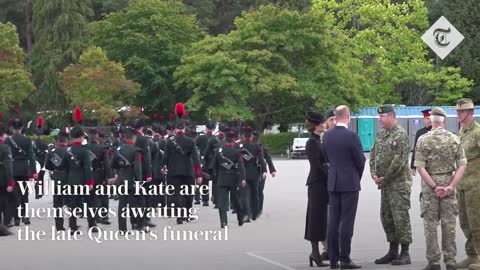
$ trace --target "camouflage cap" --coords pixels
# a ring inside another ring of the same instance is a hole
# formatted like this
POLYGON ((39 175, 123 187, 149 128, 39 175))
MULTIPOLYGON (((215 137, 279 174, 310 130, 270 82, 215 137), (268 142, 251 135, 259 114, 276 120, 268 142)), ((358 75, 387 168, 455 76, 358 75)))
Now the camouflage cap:
POLYGON ((432 109, 430 113, 432 115, 436 115, 440 116, 447 117, 447 116, 444 110, 438 107, 436 107, 432 109))
POLYGON ((472 100, 468 98, 464 98, 457 100, 456 110, 461 110, 474 109, 474 104, 472 100))
POLYGON ((384 105, 380 106, 377 110, 378 115, 379 114, 390 113, 395 112, 394 107, 391 105, 384 105))

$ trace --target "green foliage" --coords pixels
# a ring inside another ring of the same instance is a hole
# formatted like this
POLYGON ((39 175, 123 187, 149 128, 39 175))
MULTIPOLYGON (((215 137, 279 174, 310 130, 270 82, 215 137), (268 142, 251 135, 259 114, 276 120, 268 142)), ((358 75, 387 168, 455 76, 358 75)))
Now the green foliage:
POLYGON ((131 2, 126 12, 111 13, 102 21, 96 22, 91 25, 91 32, 93 36, 93 43, 105 49, 110 59, 121 62, 125 65, 127 72, 127 77, 143 85, 141 91, 137 96, 136 103, 146 107, 147 111, 160 112, 166 108, 171 108, 175 102, 184 100, 189 95, 181 88, 177 92, 173 91, 174 87, 173 72, 180 64, 180 59, 193 43, 199 40, 203 34, 195 18, 187 13, 184 5, 180 2, 175 2, 164 0, 138 0, 131 2))
POLYGON ((257 0, 256 3, 257 6, 271 4, 279 8, 284 8, 301 12, 308 12, 312 6, 312 1, 310 0, 257 0))
POLYGON ((59 73, 70 64, 77 62, 80 55, 87 46, 87 37, 85 29, 88 22, 88 17, 92 16, 91 4, 91 0, 36 0, 33 4, 33 11, 34 31, 36 39, 35 46, 32 55, 31 63, 34 81, 39 90, 35 96, 37 105, 41 109, 51 109, 64 110, 67 105, 64 95, 61 91, 59 79, 59 73))
POLYGON ((23 61, 25 57, 23 51, 19 46, 18 35, 16 31, 16 27, 10 23, 0 23, 0 91, 1 95, 0 102, 0 110, 6 110, 20 104, 32 93, 35 88, 31 81, 31 75, 24 66, 23 61))
POLYGON ((317 102, 319 108, 330 102, 334 104, 354 100, 354 94, 341 86, 338 76, 338 62, 339 49, 335 42, 330 38, 329 27, 324 14, 320 10, 303 14, 270 6, 262 6, 258 12, 246 13, 235 21, 237 30, 231 32, 227 35, 220 35, 216 37, 207 37, 194 45, 190 51, 183 59, 175 74, 178 89, 189 88, 193 93, 187 104, 194 110, 211 111, 220 114, 230 115, 246 120, 253 120, 257 129, 262 131, 266 122, 275 121, 277 117, 283 118, 287 115, 298 115, 305 107, 301 105, 317 102))
POLYGON ((69 100, 72 107, 78 106, 88 111, 93 111, 92 117, 98 119, 104 123, 108 123, 113 118, 119 117, 117 109, 124 106, 129 105, 133 98, 140 91, 140 85, 125 78, 125 70, 121 64, 108 60, 105 52, 101 48, 93 47, 86 50, 80 57, 79 64, 73 64, 67 67, 61 76, 63 84, 63 89, 66 96, 69 100))
POLYGON ((95 20, 100 20, 104 18, 108 14, 114 12, 124 11, 128 6, 129 2, 129 0, 93 0, 93 4, 92 8, 95 15, 94 16, 95 20))
POLYGON ((31 53, 32 41, 32 34, 31 19, 32 0, 0 0, 0 22, 7 23, 5 22, 10 22, 16 26, 19 37, 21 47, 24 48, 27 54, 31 53))
POLYGON ((285 154, 287 149, 289 149, 292 145, 294 138, 295 138, 299 137, 297 133, 279 133, 275 134, 262 134, 260 138, 262 144, 266 146, 270 151, 273 154, 285 154))
POLYGON ((423 2, 415 0, 407 0, 400 3, 393 3, 388 0, 347 0, 339 2, 334 0, 314 0, 314 9, 328 11, 334 24, 335 33, 344 50, 342 56, 343 76, 346 87, 361 94, 360 106, 373 106, 384 103, 405 103, 409 105, 421 105, 418 100, 410 96, 427 95, 422 100, 424 104, 451 102, 456 98, 470 91, 471 82, 458 75, 459 69, 436 69, 432 61, 427 58, 428 51, 425 43, 419 38, 428 27, 427 10, 423 2))

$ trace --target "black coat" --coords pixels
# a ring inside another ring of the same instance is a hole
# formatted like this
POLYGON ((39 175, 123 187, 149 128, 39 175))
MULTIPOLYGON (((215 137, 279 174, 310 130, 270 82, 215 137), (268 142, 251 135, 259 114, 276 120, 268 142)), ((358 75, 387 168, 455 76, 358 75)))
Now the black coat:
POLYGON ((310 171, 307 179, 308 193, 308 201, 305 232, 305 239, 311 241, 321 241, 325 240, 327 231, 328 197, 327 182, 328 174, 328 170, 325 164, 325 161, 322 144, 318 135, 313 134, 306 144, 306 152, 310 165, 310 171))
MULTIPOLYGON (((418 141, 419 137, 425 134, 430 131, 431 131, 432 127, 431 126, 429 127, 425 127, 421 129, 419 129, 416 133, 414 144, 415 147, 418 141)), ((414 166, 415 156, 415 151, 416 153, 415 149, 412 154, 411 163, 410 169, 415 169, 416 167, 414 166)))

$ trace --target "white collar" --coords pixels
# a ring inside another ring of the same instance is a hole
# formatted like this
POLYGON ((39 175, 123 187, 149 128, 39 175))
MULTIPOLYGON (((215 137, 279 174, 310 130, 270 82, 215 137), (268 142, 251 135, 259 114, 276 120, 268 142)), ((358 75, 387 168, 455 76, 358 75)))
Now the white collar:
POLYGON ((342 123, 337 123, 336 126, 339 126, 344 127, 348 129, 348 126, 346 124, 342 123))

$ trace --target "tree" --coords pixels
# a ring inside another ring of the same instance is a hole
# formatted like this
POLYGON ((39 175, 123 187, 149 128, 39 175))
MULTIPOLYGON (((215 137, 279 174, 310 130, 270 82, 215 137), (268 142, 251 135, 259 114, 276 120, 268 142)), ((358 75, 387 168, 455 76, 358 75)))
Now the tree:
POLYGON ((34 31, 36 40, 31 60, 34 82, 39 89, 35 97, 37 106, 41 109, 65 109, 66 103, 64 95, 61 91, 58 74, 71 63, 76 63, 81 53, 87 46, 88 41, 85 28, 88 22, 88 17, 92 16, 91 3, 89 0, 72 0, 68 1, 58 0, 35 0, 33 6, 33 11, 34 31))
POLYGON ((344 49, 342 54, 344 80, 348 86, 361 94, 360 105, 365 106, 373 106, 384 103, 407 103, 407 105, 420 105, 417 99, 411 98, 420 92, 428 97, 423 99, 424 104, 429 104, 443 102, 451 102, 464 95, 470 91, 471 83, 459 75, 460 70, 453 68, 436 68, 432 61, 427 58, 428 50, 423 41, 419 38, 428 27, 427 10, 423 2, 414 0, 397 1, 393 3, 388 0, 347 0, 340 2, 333 0, 314 0, 314 9, 327 11, 334 25, 335 34, 344 49))
POLYGON ((108 14, 105 20, 93 23, 91 29, 94 44, 105 49, 110 59, 124 63, 127 71, 127 77, 141 84, 142 88, 136 99, 136 104, 146 107, 147 112, 160 112, 166 108, 171 108, 175 102, 185 100, 189 95, 182 89, 174 90, 173 72, 180 64, 181 58, 194 42, 198 41, 204 34, 198 25, 195 17, 187 13, 185 6, 179 2, 156 0, 139 0, 131 2, 127 11, 108 14))
POLYGON ((310 0, 257 0, 256 3, 257 8, 262 5, 271 4, 279 8, 284 8, 301 12, 305 12, 309 11, 312 6, 312 1, 310 0))
POLYGON ((10 22, 14 24, 17 28, 18 33, 20 38, 20 46, 23 47, 28 56, 30 54, 33 46, 32 14, 32 5, 31 0, 0 0, 0 22, 10 22))
POLYGON ((476 102, 480 102, 480 51, 478 47, 480 40, 478 33, 480 29, 480 19, 478 15, 480 11, 480 2, 475 0, 439 0, 433 1, 429 1, 429 17, 432 24, 442 16, 445 16, 465 37, 461 44, 443 60, 439 60, 439 65, 446 67, 452 66, 461 68, 461 74, 467 78, 474 81, 473 89, 469 96, 476 102))
POLYGON ((69 65, 61 75, 62 80, 63 90, 70 103, 71 107, 81 107, 86 110, 93 112, 92 117, 98 119, 104 123, 108 123, 111 119, 119 117, 117 110, 122 107, 130 105, 134 97, 139 91, 140 85, 125 78, 125 70, 121 64, 108 60, 105 52, 101 48, 95 47, 87 49, 80 57, 79 63, 69 65))
POLYGON ((108 14, 114 12, 124 11, 128 7, 129 1, 130 0, 93 0, 93 10, 95 15, 94 16, 95 20, 100 20, 104 18, 108 14))
POLYGON ((182 65, 176 70, 177 88, 186 88, 194 92, 187 105, 194 110, 211 111, 231 117, 238 117, 244 120, 253 120, 257 129, 262 130, 266 124, 289 116, 302 117, 303 110, 310 107, 325 108, 328 102, 333 104, 353 100, 355 94, 343 88, 338 79, 338 69, 337 65, 339 47, 331 40, 325 14, 319 11, 302 14, 293 11, 279 9, 267 4, 255 12, 245 13, 235 21, 236 29, 227 35, 210 36, 195 44, 182 61, 182 65), (311 106, 298 107, 307 104, 311 106))
POLYGON ((0 23, 0 91, 1 95, 0 102, 0 110, 10 109, 21 104, 32 92, 35 88, 31 80, 31 75, 25 68, 23 63, 25 55, 19 45, 19 41, 15 26, 10 23, 0 23))

